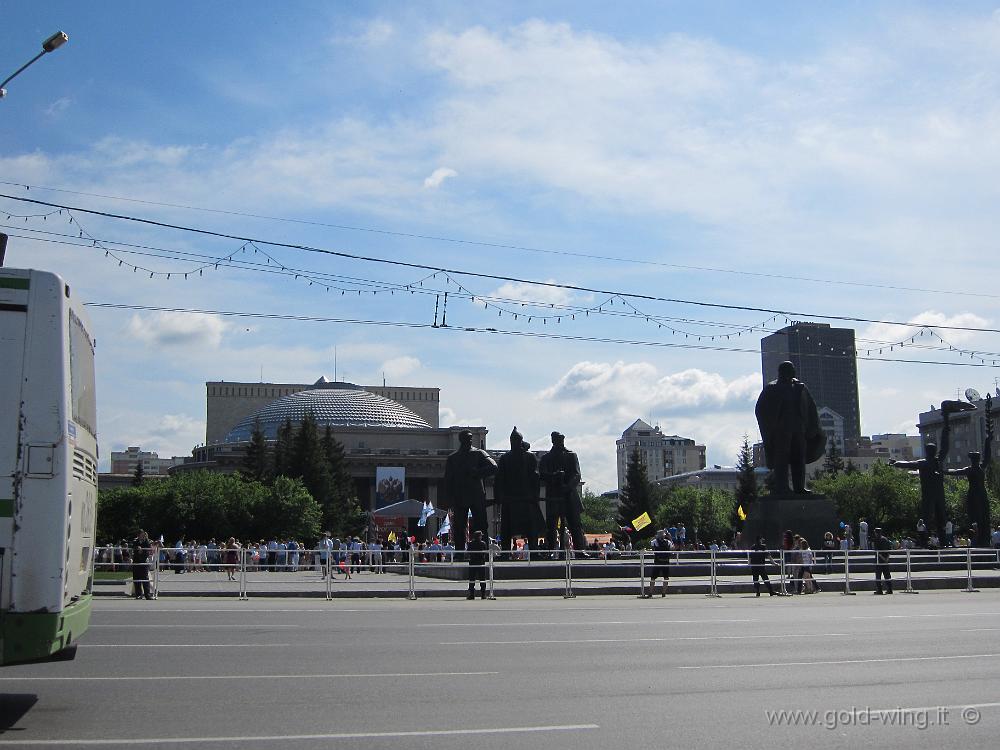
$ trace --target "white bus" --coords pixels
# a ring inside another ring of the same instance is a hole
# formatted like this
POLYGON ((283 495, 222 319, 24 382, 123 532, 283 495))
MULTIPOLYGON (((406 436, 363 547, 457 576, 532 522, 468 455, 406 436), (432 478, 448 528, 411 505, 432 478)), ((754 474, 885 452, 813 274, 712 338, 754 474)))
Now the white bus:
POLYGON ((0 267, 0 664, 72 655, 71 648, 88 627, 92 603, 93 555, 97 490, 97 459, 94 340, 81 300, 75 299, 70 286, 54 273, 0 267))

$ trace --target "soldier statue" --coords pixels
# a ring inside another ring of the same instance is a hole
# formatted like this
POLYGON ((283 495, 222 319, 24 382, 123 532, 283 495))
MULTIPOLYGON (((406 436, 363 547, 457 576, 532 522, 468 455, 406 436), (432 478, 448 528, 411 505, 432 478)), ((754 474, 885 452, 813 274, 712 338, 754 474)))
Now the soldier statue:
POLYGON ((459 433, 460 448, 447 458, 444 478, 445 496, 453 512, 454 524, 452 536, 456 550, 464 550, 466 542, 466 531, 467 519, 471 510, 470 530, 487 532, 486 494, 484 480, 494 475, 497 469, 497 463, 483 450, 472 447, 472 433, 466 429, 459 433))
POLYGON ((537 540, 544 531, 544 521, 539 505, 539 491, 540 481, 537 458, 528 449, 528 445, 515 427, 510 436, 510 451, 499 458, 497 471, 494 482, 494 496, 501 508, 501 539, 508 548, 515 535, 525 535, 529 549, 537 549, 537 540))

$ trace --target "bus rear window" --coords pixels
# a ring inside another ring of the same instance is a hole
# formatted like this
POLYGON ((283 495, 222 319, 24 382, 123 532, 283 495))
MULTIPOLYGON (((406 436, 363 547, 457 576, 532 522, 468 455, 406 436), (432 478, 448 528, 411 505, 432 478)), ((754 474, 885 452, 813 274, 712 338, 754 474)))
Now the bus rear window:
POLYGON ((94 362, 94 346, 81 320, 70 310, 69 331, 72 417, 74 421, 96 436, 96 404, 94 362))

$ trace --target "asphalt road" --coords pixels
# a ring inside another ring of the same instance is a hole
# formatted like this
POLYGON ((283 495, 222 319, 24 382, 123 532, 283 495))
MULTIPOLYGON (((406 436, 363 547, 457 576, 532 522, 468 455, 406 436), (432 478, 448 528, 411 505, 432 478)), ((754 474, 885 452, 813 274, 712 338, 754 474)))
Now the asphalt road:
POLYGON ((743 747, 841 747, 847 742, 889 748, 939 747, 996 748, 1000 734, 1000 590, 986 589, 976 595, 953 590, 889 596, 823 594, 786 598, 680 595, 641 601, 630 597, 514 598, 472 602, 452 599, 336 601, 256 598, 249 601, 169 598, 156 601, 100 600, 75 661, 7 667, 0 670, 0 747, 320 748, 478 748, 743 747), (766 712, 817 711, 797 717, 766 712))

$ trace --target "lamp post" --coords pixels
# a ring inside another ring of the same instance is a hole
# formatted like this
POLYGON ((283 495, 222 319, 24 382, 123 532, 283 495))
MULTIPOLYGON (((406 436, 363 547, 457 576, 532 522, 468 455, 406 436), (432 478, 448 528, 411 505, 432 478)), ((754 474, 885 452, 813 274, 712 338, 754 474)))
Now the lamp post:
POLYGON ((18 75, 46 54, 51 52, 57 49, 69 40, 68 35, 61 31, 58 31, 42 42, 42 51, 7 78, 0 85, 0 98, 6 97, 6 92, 5 86, 18 75))

